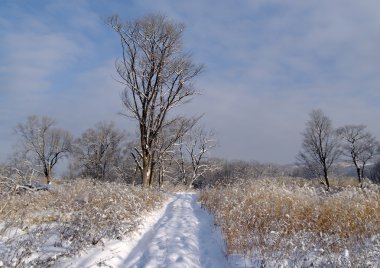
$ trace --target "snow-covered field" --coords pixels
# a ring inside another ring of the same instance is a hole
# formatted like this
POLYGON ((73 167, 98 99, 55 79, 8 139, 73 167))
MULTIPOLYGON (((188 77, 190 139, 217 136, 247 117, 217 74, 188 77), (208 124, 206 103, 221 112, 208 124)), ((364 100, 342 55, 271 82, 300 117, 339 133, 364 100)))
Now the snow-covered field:
POLYGON ((112 240, 122 241, 130 236, 144 220, 146 215, 162 207, 167 195, 161 191, 128 186, 122 183, 96 182, 89 180, 80 179, 73 181, 64 181, 54 184, 49 191, 29 191, 16 193, 0 194, 0 267, 54 267, 63 258, 74 256, 87 249, 102 245, 106 242, 112 240))
POLYGON ((0 214, 0 267, 56 267, 63 268, 86 267, 203 267, 207 268, 244 267, 380 267, 380 187, 371 184, 362 189, 349 186, 337 187, 328 193, 306 181, 264 179, 250 182, 201 191, 199 201, 197 193, 169 193, 105 183, 95 185, 89 181, 80 181, 59 186, 51 191, 30 193, 9 197, 5 209, 0 214), (143 204, 148 205, 149 209, 144 209, 143 204))
POLYGON ((59 267, 97 267, 101 266, 108 267, 199 267, 216 268, 231 267, 228 263, 220 233, 214 224, 211 216, 198 205, 196 193, 176 193, 163 208, 151 214, 131 237, 124 241, 106 243, 105 247, 93 249, 74 259, 68 260, 59 267))
POLYGON ((380 267, 380 187, 369 182, 362 188, 346 185, 346 182, 334 182, 330 191, 326 192, 322 186, 307 180, 292 178, 263 178, 210 189, 203 190, 200 195, 200 202, 215 216, 215 220, 222 230, 225 240, 230 263, 238 267, 380 267))

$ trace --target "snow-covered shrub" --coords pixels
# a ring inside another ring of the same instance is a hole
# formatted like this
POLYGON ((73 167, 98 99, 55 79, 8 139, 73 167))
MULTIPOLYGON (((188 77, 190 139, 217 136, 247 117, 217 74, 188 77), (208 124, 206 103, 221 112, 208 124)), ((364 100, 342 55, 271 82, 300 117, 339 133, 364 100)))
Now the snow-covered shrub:
POLYGON ((53 185, 52 189, 48 191, 26 192, 21 195, 17 194, 8 196, 7 199, 0 199, 0 258, 6 266, 28 267, 32 265, 40 267, 49 266, 62 256, 70 256, 78 253, 84 248, 101 244, 104 239, 121 239, 130 232, 134 230, 146 213, 161 206, 165 198, 161 192, 132 187, 118 183, 96 182, 89 180, 77 180, 53 185))
POLYGON ((19 194, 28 190, 32 190, 32 183, 36 183, 38 174, 39 176, 39 171, 35 170, 31 165, 25 165, 19 169, 15 167, 5 166, 0 164, 0 197, 3 198, 11 194, 19 194))
POLYGON ((200 201, 215 217, 216 222, 221 228, 230 254, 238 254, 250 259, 260 260, 260 265, 275 266, 282 265, 285 260, 288 266, 313 266, 350 267, 363 267, 373 264, 380 263, 380 187, 372 184, 367 184, 364 189, 345 185, 342 181, 334 182, 335 186, 328 193, 313 182, 300 179, 289 178, 271 179, 258 180, 202 191, 200 195, 200 201))

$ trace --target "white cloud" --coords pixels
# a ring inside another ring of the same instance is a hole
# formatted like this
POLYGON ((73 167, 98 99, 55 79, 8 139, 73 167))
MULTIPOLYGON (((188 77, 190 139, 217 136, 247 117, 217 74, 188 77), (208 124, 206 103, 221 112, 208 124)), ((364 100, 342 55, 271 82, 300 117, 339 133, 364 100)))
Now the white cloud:
MULTIPOLYGON (((61 100, 57 107, 60 111, 57 116, 62 125, 74 131, 77 135, 86 129, 93 126, 97 122, 103 120, 111 120, 120 122, 122 118, 117 114, 123 110, 119 95, 122 89, 118 83, 111 77, 114 72, 114 68, 113 61, 108 61, 103 64, 78 75, 73 83, 73 88, 68 92, 63 92, 55 96, 61 100)), ((54 98, 50 101, 54 104, 54 98)), ((125 129, 129 127, 122 126, 125 129)))
POLYGON ((37 33, 27 32, 23 33, 7 34, 4 38, 5 41, 2 46, 5 51, 7 68, 3 70, 7 86, 6 90, 19 91, 23 92, 28 91, 44 90, 53 82, 48 79, 56 72, 65 68, 70 61, 74 59, 82 51, 74 41, 67 38, 64 34, 54 33, 45 34, 37 33))

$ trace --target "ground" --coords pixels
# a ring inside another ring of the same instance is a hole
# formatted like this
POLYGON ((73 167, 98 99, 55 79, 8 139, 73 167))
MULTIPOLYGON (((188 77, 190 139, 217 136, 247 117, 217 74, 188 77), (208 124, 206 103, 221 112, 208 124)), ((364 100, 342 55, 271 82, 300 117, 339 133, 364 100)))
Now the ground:
POLYGON ((193 193, 175 193, 162 209, 154 213, 145 219, 144 223, 134 235, 126 241, 122 241, 106 243, 104 247, 91 250, 83 254, 79 258, 68 260, 61 267, 158 267, 200 267, 217 268, 230 267, 224 247, 223 241, 218 230, 214 224, 211 216, 204 210, 200 206, 197 202, 197 195, 193 193))

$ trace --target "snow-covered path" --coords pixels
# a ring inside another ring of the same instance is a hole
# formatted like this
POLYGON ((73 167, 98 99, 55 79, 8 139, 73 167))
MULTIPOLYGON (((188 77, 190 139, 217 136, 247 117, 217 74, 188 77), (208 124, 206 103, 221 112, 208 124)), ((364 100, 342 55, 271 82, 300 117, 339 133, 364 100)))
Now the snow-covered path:
MULTIPOLYGON (((171 201, 167 204, 166 208, 157 221, 146 228, 146 231, 133 241, 129 241, 135 246, 129 247, 124 247, 120 246, 108 251, 113 252, 118 251, 117 255, 111 256, 105 252, 102 252, 102 261, 95 261, 88 256, 75 264, 71 263, 70 267, 91 267, 90 263, 97 266, 101 264, 110 267, 184 267, 197 267, 218 268, 229 267, 229 265, 223 249, 223 243, 218 232, 214 226, 211 216, 198 205, 196 194, 190 193, 179 193, 174 195, 171 201)), ((92 253, 91 256, 99 258, 100 255, 92 253)))
POLYGON ((124 262, 125 267, 219 267, 217 268, 227 267, 227 261, 217 237, 213 234, 214 230, 212 220, 208 214, 200 208, 196 201, 196 194, 176 194, 173 201, 168 205, 164 215, 148 233, 146 233, 124 262))

